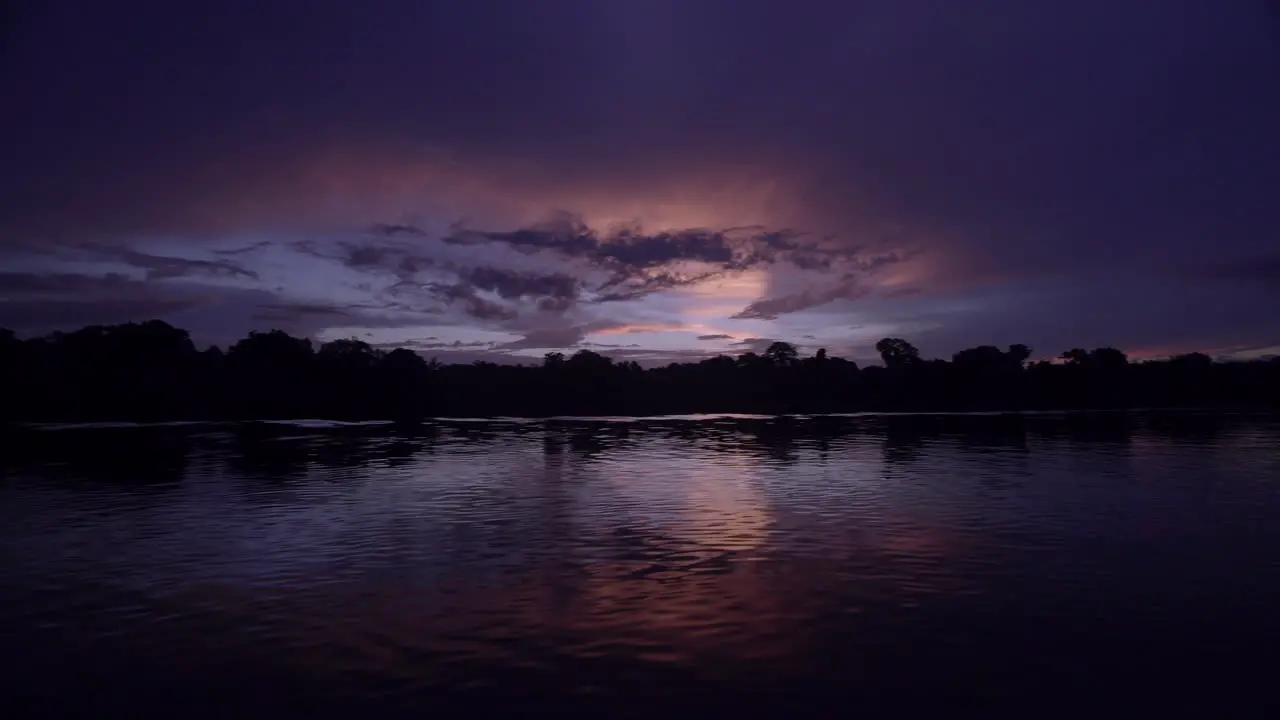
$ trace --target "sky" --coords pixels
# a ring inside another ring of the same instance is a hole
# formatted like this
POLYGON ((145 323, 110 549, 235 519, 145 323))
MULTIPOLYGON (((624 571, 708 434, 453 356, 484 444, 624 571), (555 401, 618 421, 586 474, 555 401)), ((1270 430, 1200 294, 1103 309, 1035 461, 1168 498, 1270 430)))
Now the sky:
POLYGON ((0 157, 0 325, 27 336, 93 324, 162 319, 189 330, 197 343, 227 345, 252 330, 281 329, 323 341, 352 336, 382 347, 405 346, 447 362, 522 362, 583 348, 648 365, 757 350, 777 339, 859 360, 873 358, 876 339, 902 336, 933 357, 975 345, 1025 343, 1043 358, 1073 347, 1116 346, 1142 358, 1194 350, 1241 358, 1280 350, 1280 5, 1272 0, 538 0, 377 0, 234 0, 196 5, 152 0, 19 2, 4 5, 0 73, 7 98, 0 157))

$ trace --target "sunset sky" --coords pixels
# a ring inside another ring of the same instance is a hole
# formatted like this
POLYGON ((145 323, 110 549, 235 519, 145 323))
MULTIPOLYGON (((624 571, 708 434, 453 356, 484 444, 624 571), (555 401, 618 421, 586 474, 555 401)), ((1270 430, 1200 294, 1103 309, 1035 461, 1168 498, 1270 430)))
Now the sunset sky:
POLYGON ((747 351, 777 339, 862 360, 881 336, 905 337, 933 357, 978 344, 1027 343, 1042 357, 1073 347, 1113 345, 1145 357, 1190 350, 1247 356, 1280 351, 1280 5, 1270 0, 458 0, 260 0, 194 4, 156 0, 6 3, 0 59, 6 104, 0 162, 0 325, 28 334, 158 317, 190 330, 198 344, 227 344, 252 329, 278 328, 322 340, 355 336, 377 345, 410 347, 445 361, 520 361, 583 347, 648 364, 747 351))

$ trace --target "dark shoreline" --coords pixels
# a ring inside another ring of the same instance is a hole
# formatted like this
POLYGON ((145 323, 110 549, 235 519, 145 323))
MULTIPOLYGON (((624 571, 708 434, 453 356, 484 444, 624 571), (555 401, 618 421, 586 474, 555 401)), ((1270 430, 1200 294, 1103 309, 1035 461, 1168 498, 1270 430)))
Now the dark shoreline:
POLYGON ((764 352, 648 368, 583 349, 569 356, 552 351, 537 365, 443 365, 403 348, 386 351, 357 340, 337 340, 313 348, 311 341, 278 331, 253 334, 224 351, 215 347, 198 352, 185 331, 155 320, 148 323, 86 328, 76 332, 23 340, 0 332, 0 421, 73 422, 327 418, 346 421, 381 419, 416 421, 436 417, 639 417, 712 413, 781 415, 879 412, 1006 412, 1180 408, 1215 409, 1280 408, 1280 359, 1218 362, 1198 352, 1158 361, 1132 362, 1116 348, 1072 349, 1053 361, 1030 362, 1031 349, 1023 345, 974 347, 957 353, 949 360, 925 359, 907 341, 888 337, 877 344, 884 365, 864 366, 820 351, 802 358, 795 346, 776 341, 764 352))
POLYGON ((462 423, 523 424, 558 423, 677 423, 681 421, 735 420, 748 421, 801 420, 844 420, 888 418, 1050 418, 1054 416, 1125 415, 1279 415, 1280 406, 1235 405, 1231 406, 1151 406, 1126 407, 1052 407, 1048 409, 965 410, 860 410, 826 413, 738 413, 734 411, 701 411, 647 415, 427 415, 420 418, 370 418, 362 419, 326 418, 225 418, 166 420, 133 420, 111 419, 87 420, 0 420, 0 428, 36 430, 163 428, 204 427, 208 425, 279 425, 306 429, 379 428, 417 427, 421 425, 462 423))

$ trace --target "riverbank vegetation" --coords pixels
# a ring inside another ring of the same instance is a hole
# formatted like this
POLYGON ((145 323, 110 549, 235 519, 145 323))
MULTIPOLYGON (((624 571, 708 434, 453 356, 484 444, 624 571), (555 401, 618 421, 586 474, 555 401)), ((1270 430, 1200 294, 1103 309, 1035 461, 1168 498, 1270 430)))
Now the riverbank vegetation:
POLYGON ((314 417, 340 419, 410 419, 435 416, 643 415, 706 412, 791 413, 1125 408, 1130 407, 1280 407, 1280 359, 1220 363, 1198 352, 1157 361, 1133 362, 1117 348, 1069 349, 1052 361, 1031 362, 1031 348, 982 346, 963 350, 949 359, 924 359, 908 341, 889 337, 876 344, 883 363, 865 366, 819 351, 805 358, 791 344, 776 342, 765 351, 646 368, 583 349, 571 354, 552 352, 533 365, 441 364, 407 349, 381 350, 353 338, 319 344, 278 331, 253 333, 226 349, 198 350, 186 332, 156 320, 23 339, 0 329, 0 385, 3 420, 40 421, 261 419, 314 417))

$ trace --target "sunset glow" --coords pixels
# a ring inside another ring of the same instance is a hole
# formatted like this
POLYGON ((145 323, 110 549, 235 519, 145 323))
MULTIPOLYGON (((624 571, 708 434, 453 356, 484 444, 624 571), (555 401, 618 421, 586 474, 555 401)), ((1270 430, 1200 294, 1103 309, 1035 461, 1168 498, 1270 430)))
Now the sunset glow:
POLYGON ((929 9, 888 1, 798 10, 711 1, 658 5, 625 1, 602 8, 517 3, 500 14, 510 26, 434 3, 388 3, 374 10, 323 1, 308 7, 303 27, 286 3, 267 2, 250 23, 220 13, 162 52, 150 39, 185 21, 164 7, 117 12, 86 2, 68 16, 39 5, 25 11, 8 56, 19 113, 2 170, 9 210, 0 219, 0 324, 24 335, 156 317, 190 329, 197 343, 226 345, 253 329, 277 328, 318 339, 355 336, 389 346, 405 342, 444 361, 526 362, 546 352, 588 349, 651 363, 739 353, 748 341, 781 340, 874 363, 876 335, 907 337, 931 358, 977 344, 1024 343, 1051 357, 1072 346, 1211 350, 1242 358, 1276 346, 1277 208, 1266 191, 1280 181, 1271 147, 1280 107, 1272 71, 1274 19, 1256 3, 1190 4, 1158 21, 1136 7, 1111 12, 1103 34, 1091 12, 1068 3, 1011 12, 1000 32, 962 3, 929 9), (547 41, 570 27, 578 43, 547 41), (270 27, 292 27, 287 43, 270 27))

